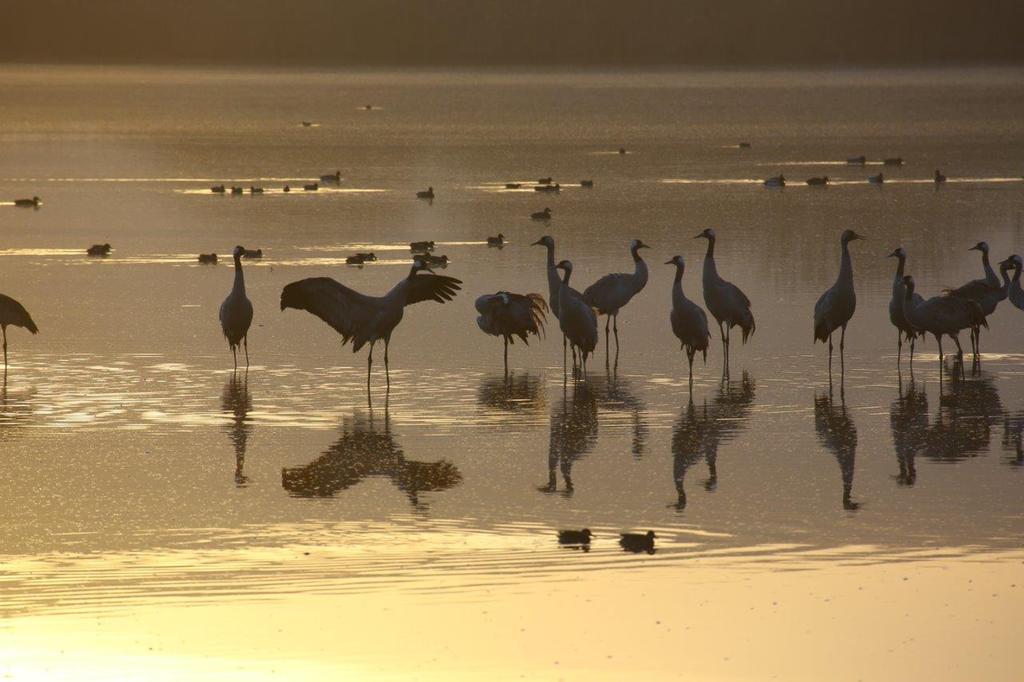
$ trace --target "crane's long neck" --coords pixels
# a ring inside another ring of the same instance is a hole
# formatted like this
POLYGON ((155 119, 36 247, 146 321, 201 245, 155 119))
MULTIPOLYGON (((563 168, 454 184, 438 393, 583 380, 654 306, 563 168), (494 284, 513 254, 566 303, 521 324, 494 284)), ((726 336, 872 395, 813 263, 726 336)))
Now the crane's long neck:
POLYGON ((989 258, 989 254, 987 250, 982 251, 982 258, 984 273, 985 271, 986 280, 993 284, 993 286, 999 286, 999 279, 991 266, 989 258))
POLYGON ((708 244, 705 257, 707 259, 714 259, 715 237, 707 237, 708 244))
POLYGON ((848 242, 842 241, 842 251, 840 269, 838 280, 839 282, 852 286, 853 282, 853 275, 852 260, 848 246, 848 242))
POLYGON ((1012 280, 1013 282, 1019 284, 1021 277, 1022 271, 1021 267, 1017 266, 1012 280))
POLYGON ((682 280, 684 272, 684 266, 677 265, 672 288, 672 297, 674 308, 680 304, 686 299, 682 289, 682 280))
POLYGON ((233 287, 232 291, 236 294, 245 295, 245 285, 243 272, 240 255, 235 255, 234 258, 235 270, 233 287))
MULTIPOLYGON (((1008 292, 1011 284, 1011 280, 1009 276, 1008 271, 1010 266, 1000 266, 1000 274, 1002 278, 1002 282, 1001 288, 1004 295, 1008 292)), ((1014 277, 1015 280, 1019 278, 1019 272, 1018 270, 1014 277)))
POLYGON ((561 282, 556 267, 555 269, 554 246, 546 246, 547 254, 547 273, 549 288, 549 303, 554 310, 558 311, 558 294, 560 290, 561 282))
POLYGON ((635 265, 634 278, 638 288, 642 288, 646 285, 648 278, 648 268, 646 263, 639 254, 639 249, 634 247, 631 250, 635 265))
POLYGON ((893 281, 894 286, 902 286, 904 274, 906 257, 901 255, 902 256, 898 256, 898 263, 895 276, 893 281))
POLYGON ((717 270, 714 258, 715 237, 708 237, 708 245, 704 260, 703 273, 703 279, 706 284, 710 280, 714 281, 718 276, 717 270))

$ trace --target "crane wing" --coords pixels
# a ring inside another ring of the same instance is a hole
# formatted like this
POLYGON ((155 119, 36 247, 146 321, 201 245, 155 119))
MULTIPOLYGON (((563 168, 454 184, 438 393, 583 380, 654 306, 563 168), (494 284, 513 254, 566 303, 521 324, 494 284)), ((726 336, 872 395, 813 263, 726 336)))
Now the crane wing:
POLYGON ((418 274, 409 280, 406 302, 406 306, 420 302, 432 300, 441 303, 452 300, 460 288, 461 280, 443 275, 429 274, 418 274))
POLYGON ((343 343, 347 343, 371 322, 378 312, 379 306, 375 299, 355 291, 330 278, 321 277, 305 279, 286 285, 282 291, 280 305, 282 310, 289 308, 305 310, 317 316, 343 336, 343 343))

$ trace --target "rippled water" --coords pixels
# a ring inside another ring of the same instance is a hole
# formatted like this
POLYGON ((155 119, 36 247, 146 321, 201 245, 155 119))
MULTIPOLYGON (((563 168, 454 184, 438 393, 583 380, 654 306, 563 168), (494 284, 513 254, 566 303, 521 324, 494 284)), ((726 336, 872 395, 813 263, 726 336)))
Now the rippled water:
POLYGON ((1003 302, 989 323, 980 374, 940 377, 934 341, 898 372, 887 306, 894 263, 884 256, 900 244, 910 252, 908 267, 926 296, 981 274, 974 242, 988 240, 995 261, 1023 250, 1024 86, 1018 70, 822 74, 327 74, 6 68, 0 81, 0 200, 40 195, 39 209, 0 205, 0 290, 27 305, 42 333, 9 329, 11 368, 0 395, 2 618, 96 614, 163 605, 272 600, 282 609, 297 609, 299 595, 409 594, 485 603, 502 590, 537 596, 563 582, 634 579, 637 571, 666 590, 668 570, 691 570, 702 580, 864 566, 1020 564, 1023 403, 1022 313, 1003 302), (651 282, 620 316, 621 353, 607 359, 603 339, 585 382, 564 378, 555 320, 546 338, 510 349, 511 376, 502 376, 500 341, 479 333, 471 300, 496 289, 546 293, 543 250, 528 245, 546 232, 575 264, 574 285, 632 266, 626 248, 634 236, 650 244, 651 282), (452 304, 410 307, 391 344, 391 392, 378 365, 367 402, 365 352, 354 356, 328 327, 307 313, 278 310, 280 288, 301 277, 328 275, 366 293, 382 293, 407 272, 409 240, 435 239, 464 288, 452 304), (686 291, 700 301, 701 228, 718 231, 718 268, 752 298, 758 331, 747 346, 734 345, 731 377, 723 378, 717 341, 687 394, 686 364, 668 325, 672 254, 687 258, 686 291), (838 271, 838 233, 849 226, 869 237, 853 246, 859 308, 848 333, 845 381, 829 386, 824 348, 811 345, 811 306, 838 271), (255 311, 249 372, 233 373, 216 310, 231 285, 230 250, 237 242, 266 254, 244 266, 255 311), (858 154, 904 157, 880 188, 866 184, 872 169, 844 164, 858 154), (656 553, 636 556, 620 550, 619 531, 656 529, 656 553), (557 546, 555 530, 587 527, 596 533, 590 552, 557 546), (208 189, 220 183, 265 186, 265 195, 220 196, 208 189), (293 189, 339 169, 341 185, 308 192, 293 189), (549 174, 564 185, 560 193, 535 194, 531 183, 549 174), (381 260, 359 268, 343 264, 356 251, 375 251, 381 260), (783 171, 791 184, 781 191, 761 188, 761 179, 783 171), (805 187, 802 175, 829 174, 836 187, 805 187), (111 242, 109 258, 86 258, 87 245, 111 242), (220 265, 199 266, 199 252, 221 254, 220 265), (554 212, 547 225, 528 218, 546 205, 554 212), (937 190, 929 178, 938 167, 951 179, 937 190), (430 184, 438 197, 428 204, 413 195, 430 184), (487 248, 486 237, 503 232, 505 248, 487 248))

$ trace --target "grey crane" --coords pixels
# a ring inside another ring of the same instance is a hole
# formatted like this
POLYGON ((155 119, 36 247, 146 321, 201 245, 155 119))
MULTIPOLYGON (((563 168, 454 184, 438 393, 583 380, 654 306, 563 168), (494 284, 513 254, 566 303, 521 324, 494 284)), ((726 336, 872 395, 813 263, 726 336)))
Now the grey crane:
POLYGON ((528 335, 540 336, 543 332, 548 307, 540 294, 532 293, 523 295, 504 291, 500 291, 494 294, 486 294, 476 298, 475 307, 478 312, 477 324, 483 332, 495 336, 504 337, 504 364, 506 375, 508 371, 508 347, 510 342, 514 344, 514 337, 518 336, 528 346, 528 335))
POLYGON ((730 331, 733 326, 739 326, 742 331, 742 342, 746 342, 756 329, 755 321, 751 311, 751 303, 747 296, 736 286, 720 277, 717 270, 714 258, 716 235, 713 228, 708 228, 695 237, 708 239, 708 245, 703 267, 703 293, 706 306, 718 324, 723 345, 724 355, 723 371, 728 372, 729 364, 730 331))
POLYGON ((1004 265, 1008 268, 1012 267, 1015 271, 1011 282, 1008 288, 1007 296, 1013 305, 1019 309, 1024 310, 1024 291, 1021 286, 1020 280, 1024 263, 1019 255, 1014 254, 1000 263, 1001 270, 1004 265))
POLYGON ((979 303, 970 299, 951 295, 943 295, 934 297, 917 303, 914 298, 914 278, 908 275, 904 279, 905 296, 904 301, 904 316, 911 325, 923 333, 931 333, 939 344, 940 370, 944 359, 942 348, 942 335, 948 336, 953 339, 958 349, 958 359, 962 362, 963 353, 958 337, 960 331, 976 326, 987 326, 984 314, 979 303))
MULTIPOLYGON (((912 363, 915 344, 918 333, 906 320, 904 313, 904 303, 905 293, 903 280, 907 255, 903 247, 899 247, 887 256, 898 258, 898 263, 892 286, 892 294, 889 306, 890 321, 897 329, 898 351, 898 367, 900 362, 902 347, 904 338, 909 341, 911 349, 911 365, 912 363)), ((923 303, 923 298, 918 294, 914 294, 915 303, 923 303)))
MULTIPOLYGON (((989 254, 989 246, 985 241, 980 241, 968 250, 979 250, 982 254, 982 262, 984 274, 983 278, 972 280, 961 286, 950 291, 951 295, 973 300, 979 303, 985 316, 992 314, 1000 301, 1006 298, 1009 282, 1004 269, 1002 282, 990 265, 989 254)), ((980 326, 976 325, 971 328, 972 353, 976 361, 980 358, 980 326)))
POLYGON ((823 293, 816 303, 814 310, 814 341, 828 341, 829 358, 828 365, 831 374, 833 349, 832 335, 835 330, 841 329, 840 349, 841 361, 841 369, 845 371, 844 345, 846 328, 855 311, 856 305, 856 297, 854 288, 852 260, 849 250, 849 242, 865 238, 849 228, 841 234, 841 253, 840 270, 835 284, 823 293))
POLYGON ((634 262, 634 270, 633 274, 621 273, 608 274, 584 290, 583 299, 601 315, 606 315, 606 354, 608 349, 609 322, 613 324, 617 355, 619 348, 619 340, 617 330, 617 318, 620 310, 637 294, 645 287, 648 279, 648 267, 639 254, 639 249, 651 247, 638 239, 633 239, 630 244, 630 253, 634 262))
POLYGON ((402 320, 405 306, 430 300, 442 303, 453 299, 462 282, 456 278, 434 274, 421 258, 415 257, 409 274, 399 282, 384 296, 374 297, 357 292, 328 277, 308 278, 286 285, 282 291, 280 303, 281 310, 288 308, 305 310, 320 318, 342 335, 342 344, 352 343, 353 352, 358 352, 366 343, 370 344, 367 366, 367 387, 369 391, 373 349, 376 342, 383 340, 385 347, 386 386, 390 387, 388 348, 392 332, 402 320), (424 270, 432 274, 417 274, 424 270))
POLYGON ((0 331, 2 329, 4 365, 4 373, 6 378, 8 360, 7 353, 7 341, 6 330, 8 326, 15 326, 24 328, 33 334, 37 334, 39 330, 26 309, 16 300, 0 293, 0 331))
POLYGON ((246 367, 250 366, 247 348, 247 334, 253 318, 253 307, 246 295, 244 278, 241 259, 246 250, 241 245, 234 247, 233 254, 235 271, 232 289, 221 305, 219 312, 219 317, 222 329, 233 355, 235 369, 237 369, 237 346, 242 345, 245 349, 246 367))
MULTIPOLYGON (((557 271, 554 257, 555 243, 551 236, 546 235, 531 244, 545 246, 547 251, 546 272, 549 289, 549 296, 548 300, 550 311, 559 319, 559 294, 562 283, 557 271)), ((568 342, 563 333, 563 367, 565 367, 568 342)), ((568 291, 573 297, 582 298, 582 294, 569 286, 568 291)), ((575 366, 576 362, 575 347, 573 347, 573 361, 575 366)))
POLYGON ((693 360, 697 351, 702 351, 705 364, 710 337, 707 316, 703 309, 685 296, 682 287, 682 280, 685 269, 685 263, 682 256, 677 255, 664 264, 674 265, 676 269, 672 290, 672 310, 670 314, 670 321, 673 332, 680 341, 682 349, 686 350, 689 366, 689 386, 692 394, 693 378, 693 360))
POLYGON ((570 293, 569 282, 573 268, 571 261, 563 260, 556 265, 556 269, 562 269, 565 273, 560 288, 558 297, 559 307, 558 317, 561 329, 570 344, 579 352, 580 362, 584 374, 586 371, 586 358, 595 350, 597 339, 597 318, 592 307, 579 297, 570 293))

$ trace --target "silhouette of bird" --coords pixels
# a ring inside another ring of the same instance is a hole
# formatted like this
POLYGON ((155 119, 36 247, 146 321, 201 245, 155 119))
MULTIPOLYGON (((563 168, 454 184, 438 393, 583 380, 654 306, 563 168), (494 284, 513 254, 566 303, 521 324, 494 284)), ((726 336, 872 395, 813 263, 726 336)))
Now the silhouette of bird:
MULTIPOLYGON (((904 313, 904 303, 905 293, 903 279, 907 254, 901 246, 887 256, 898 258, 898 263, 892 286, 892 294, 889 306, 890 321, 897 328, 898 350, 898 367, 900 363, 901 353, 904 337, 911 343, 911 363, 912 365, 915 342, 918 335, 916 330, 907 322, 904 313)), ((915 293, 915 303, 923 303, 923 298, 915 293)))
POLYGON ((281 310, 288 308, 305 310, 317 316, 341 334, 343 345, 351 341, 353 352, 358 352, 366 343, 370 344, 367 366, 367 387, 369 391, 373 349, 376 342, 383 340, 385 347, 386 384, 390 387, 388 349, 392 332, 402 320, 405 307, 419 302, 431 300, 442 303, 453 299, 462 282, 456 278, 434 274, 421 258, 416 257, 408 275, 399 282, 385 296, 375 297, 361 294, 328 277, 309 278, 288 284, 282 291, 280 304, 281 310), (424 270, 432 274, 417 274, 424 270))
POLYGON ((871 184, 879 184, 879 185, 884 183, 884 174, 880 172, 877 175, 869 176, 868 181, 871 184))
POLYGON ((544 208, 543 211, 531 213, 531 219, 535 221, 550 221, 552 212, 550 208, 544 208))
POLYGON ((1013 305, 1019 309, 1024 310, 1024 291, 1021 286, 1020 280, 1024 263, 1019 255, 1014 254, 999 264, 1001 267, 1005 264, 1014 269, 1014 274, 1011 282, 1008 288, 1007 296, 1013 305))
POLYGON ((840 351, 841 357, 841 370, 845 369, 844 351, 846 327, 855 312, 856 304, 853 275, 852 261, 848 246, 851 241, 865 238, 852 230, 847 229, 841 234, 841 255, 840 270, 835 284, 820 296, 814 308, 814 341, 828 341, 829 355, 829 371, 831 375, 833 346, 831 336, 836 329, 841 329, 840 351))
POLYGON ((708 228, 694 238, 707 238, 708 244, 703 267, 703 293, 706 307, 718 323, 724 351, 724 371, 728 373, 729 363, 730 331, 733 326, 740 326, 743 344, 755 332, 756 326, 751 310, 750 300, 737 286, 721 278, 718 274, 714 258, 716 235, 713 228, 708 228))
POLYGON ((94 244, 87 249, 87 255, 104 257, 110 254, 112 246, 108 243, 102 244, 94 244))
POLYGON ((504 234, 500 233, 495 237, 487 236, 487 246, 493 246, 500 247, 504 245, 505 241, 504 234))
MULTIPOLYGON (((980 241, 968 250, 976 250, 981 252, 984 278, 973 280, 949 292, 952 295, 977 301, 986 317, 993 313, 998 303, 1006 297, 1006 290, 1009 284, 1004 270, 1003 275, 1004 281, 1000 280, 991 266, 989 258, 989 246, 985 241, 980 241)), ((980 355, 980 327, 974 326, 971 331, 972 355, 977 359, 980 355)))
POLYGON ((583 372, 585 374, 587 357, 595 350, 597 339, 597 319, 593 309, 581 298, 570 292, 569 282, 573 268, 572 263, 567 260, 562 260, 555 266, 565 272, 559 291, 559 312, 558 317, 561 330, 573 347, 578 351, 583 372))
POLYGON ((504 358, 505 372, 508 373, 508 344, 517 336, 528 346, 528 336, 532 334, 538 336, 543 332, 547 305, 540 294, 533 293, 524 295, 501 291, 494 294, 486 294, 476 298, 475 307, 479 314, 477 324, 482 331, 490 335, 504 337, 504 358))
POLYGON ((337 170, 335 174, 320 175, 320 181, 325 184, 340 184, 341 178, 340 170, 337 170))
POLYGON ((762 182, 765 187, 785 187, 786 183, 784 176, 781 174, 777 176, 769 177, 762 182))
POLYGON ((820 177, 813 177, 806 180, 806 184, 809 186, 825 186, 829 184, 829 178, 826 176, 822 176, 820 177))
POLYGON ((14 203, 18 207, 38 207, 40 204, 40 199, 38 196, 34 196, 30 199, 16 199, 14 203))
POLYGON ((674 265, 676 269, 672 291, 672 309, 670 315, 670 321, 673 332, 680 341, 682 349, 686 350, 689 366, 689 385, 692 394, 693 375, 692 368, 695 353, 701 350, 705 363, 710 339, 707 317, 703 309, 684 295, 682 287, 682 280, 686 264, 681 256, 677 255, 665 263, 669 265, 674 265))
POLYGON ((420 191, 416 192, 416 197, 420 199, 434 200, 435 196, 432 186, 424 191, 420 191))
MULTIPOLYGON (((547 250, 547 260, 546 271, 549 288, 549 296, 548 301, 550 311, 555 315, 556 319, 560 319, 559 296, 562 283, 556 268, 554 254, 555 244, 552 237, 545 235, 531 245, 538 245, 545 246, 547 250)), ((563 368, 567 361, 566 357, 567 339, 563 333, 563 368)), ((582 293, 570 287, 568 293, 577 298, 582 298, 582 293)), ((575 348, 573 348, 573 357, 575 366, 575 348)))
POLYGON ((654 543, 656 536, 654 531, 650 530, 643 534, 635 533, 622 533, 620 536, 620 546, 626 551, 637 553, 645 552, 649 554, 654 554, 655 550, 654 543))
POLYGON ((216 253, 202 254, 202 253, 198 255, 198 263, 203 264, 215 264, 219 261, 216 253))
POLYGON ((634 274, 616 273, 606 275, 583 291, 583 300, 601 315, 606 315, 606 353, 608 345, 609 322, 611 322, 614 330, 617 354, 620 346, 617 332, 617 317, 621 309, 637 294, 645 287, 648 279, 648 266, 639 254, 639 249, 650 247, 638 239, 633 239, 630 244, 630 253, 634 262, 634 274))
POLYGON ((7 366, 8 362, 7 355, 7 340, 6 331, 8 326, 15 326, 24 328, 34 335, 39 331, 27 310, 16 300, 0 293, 0 331, 2 329, 4 362, 4 372, 6 377, 7 366))
POLYGON ((557 403, 553 403, 549 423, 549 445, 547 460, 548 481, 546 485, 539 487, 539 491, 549 495, 557 492, 557 472, 561 472, 564 483, 563 496, 571 496, 575 490, 572 478, 572 469, 575 462, 582 458, 596 446, 598 434, 598 408, 597 395, 589 382, 574 382, 571 390, 564 384, 562 400, 557 403))
POLYGON ((417 252, 433 251, 435 247, 435 242, 432 240, 428 241, 420 241, 410 242, 410 251, 417 252))
POLYGON ((249 365, 247 349, 247 334, 253 318, 253 307, 246 295, 241 259, 245 251, 244 247, 236 246, 233 251, 233 255, 235 271, 232 290, 222 303, 219 314, 222 330, 229 343, 233 356, 235 369, 237 369, 237 348, 240 344, 244 347, 247 369, 249 365))
POLYGON ((558 530, 558 543, 564 545, 590 545, 593 533, 587 528, 580 530, 558 530))
POLYGON ((934 182, 937 184, 945 183, 947 181, 947 177, 943 174, 936 168, 934 176, 934 182))
POLYGON ((971 299, 950 295, 937 296, 917 303, 914 297, 915 284, 912 276, 906 275, 904 279, 905 294, 904 303, 904 317, 916 329, 932 334, 938 342, 941 368, 944 358, 942 348, 942 336, 950 336, 954 341, 958 349, 958 359, 962 361, 963 352, 958 337, 959 332, 973 326, 988 326, 980 304, 971 299))

